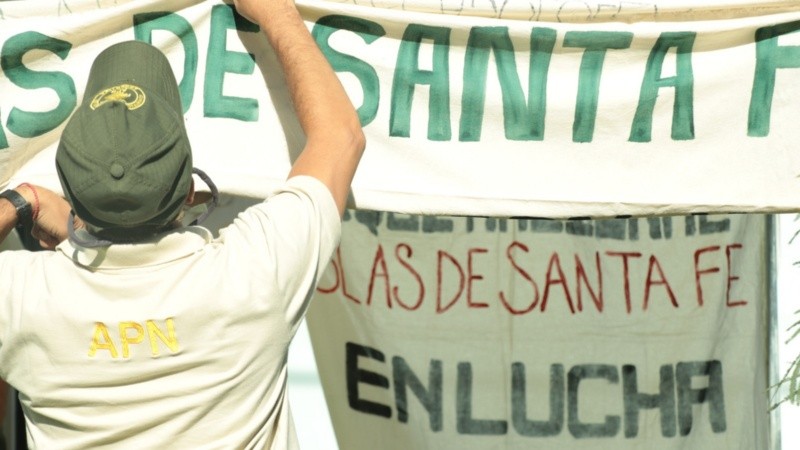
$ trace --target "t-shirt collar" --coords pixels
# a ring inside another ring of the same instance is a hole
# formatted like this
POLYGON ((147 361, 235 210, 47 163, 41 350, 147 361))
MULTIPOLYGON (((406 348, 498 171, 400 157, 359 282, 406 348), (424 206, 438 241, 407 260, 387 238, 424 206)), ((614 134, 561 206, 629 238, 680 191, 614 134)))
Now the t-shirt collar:
POLYGON ((91 248, 84 247, 67 239, 55 249, 77 264, 92 269, 117 269, 152 266, 167 263, 190 255, 199 251, 213 239, 210 231, 205 228, 197 226, 184 227, 157 235, 150 239, 134 243, 114 244, 107 247, 91 248))

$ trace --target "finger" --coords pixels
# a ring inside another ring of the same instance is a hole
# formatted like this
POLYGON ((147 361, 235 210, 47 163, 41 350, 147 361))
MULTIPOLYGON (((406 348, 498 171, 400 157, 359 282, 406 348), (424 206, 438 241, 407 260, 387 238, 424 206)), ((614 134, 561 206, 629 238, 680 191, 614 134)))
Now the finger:
POLYGON ((39 241, 41 247, 45 249, 52 250, 56 248, 60 243, 58 239, 50 235, 43 235, 40 237, 38 237, 39 241))
POLYGON ((48 242, 43 240, 39 240, 39 244, 42 249, 49 250, 55 250, 58 244, 57 242, 48 242))
POLYGON ((31 232, 32 236, 37 239, 42 247, 48 249, 54 249, 58 245, 59 241, 55 236, 46 231, 37 224, 35 224, 31 232))
POLYGON ((34 224, 31 231, 31 235, 35 238, 40 239, 40 240, 44 238, 44 236, 49 235, 42 228, 38 223, 34 223, 34 224))

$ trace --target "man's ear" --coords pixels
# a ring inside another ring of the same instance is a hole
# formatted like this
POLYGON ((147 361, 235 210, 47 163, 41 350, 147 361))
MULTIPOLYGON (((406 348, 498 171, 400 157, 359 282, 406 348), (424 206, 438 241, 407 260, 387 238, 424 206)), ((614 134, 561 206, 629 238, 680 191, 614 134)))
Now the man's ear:
POLYGON ((210 192, 202 191, 195 191, 194 186, 194 180, 192 179, 190 190, 189 194, 187 195, 186 204, 191 207, 202 204, 207 203, 212 200, 212 195, 210 192))
POLYGON ((195 204, 195 190, 194 179, 191 179, 191 182, 189 192, 187 195, 185 203, 190 206, 194 206, 195 204))

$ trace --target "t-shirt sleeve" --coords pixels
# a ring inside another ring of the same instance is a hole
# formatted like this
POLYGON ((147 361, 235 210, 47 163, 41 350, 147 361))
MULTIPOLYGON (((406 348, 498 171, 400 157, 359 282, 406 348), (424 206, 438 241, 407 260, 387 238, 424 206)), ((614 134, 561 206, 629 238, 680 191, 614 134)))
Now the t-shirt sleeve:
POLYGON ((331 193, 324 184, 312 177, 306 176, 297 176, 289 179, 284 186, 263 202, 247 209, 228 227, 220 232, 220 238, 229 252, 229 270, 234 270, 233 276, 241 276, 242 283, 251 283, 254 301, 268 302, 270 307, 280 308, 293 332, 302 319, 317 283, 328 264, 339 243, 341 232, 341 219, 331 193))

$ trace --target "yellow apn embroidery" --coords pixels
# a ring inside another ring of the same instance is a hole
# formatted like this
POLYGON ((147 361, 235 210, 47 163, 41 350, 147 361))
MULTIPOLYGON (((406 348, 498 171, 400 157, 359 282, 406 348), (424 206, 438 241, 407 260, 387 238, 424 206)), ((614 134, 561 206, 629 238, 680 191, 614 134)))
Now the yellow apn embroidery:
POLYGON ((117 351, 109 335, 107 327, 101 321, 96 323, 92 341, 90 345, 89 354, 90 357, 94 357, 98 349, 99 350, 105 350, 109 351, 112 358, 117 358, 117 351))
POLYGON ((111 102, 119 102, 124 104, 128 110, 134 110, 142 106, 146 100, 146 96, 143 90, 138 86, 130 84, 122 84, 102 90, 94 96, 90 104, 90 108, 94 110, 106 103, 111 102))
MULTIPOLYGON (((174 318, 169 318, 164 321, 165 333, 154 320, 147 320, 144 325, 131 321, 126 321, 118 323, 119 343, 122 358, 130 358, 132 351, 132 347, 142 343, 146 334, 150 344, 151 357, 160 357, 160 343, 163 343, 172 354, 178 353, 180 349, 175 330, 174 318)), ((99 350, 108 351, 111 358, 119 358, 118 347, 112 338, 107 325, 101 322, 96 322, 88 354, 89 357, 95 357, 99 350)))
POLYGON ((157 326, 154 321, 148 320, 146 323, 148 333, 151 347, 151 353, 154 357, 159 355, 158 339, 166 345, 172 353, 176 353, 179 351, 179 347, 175 332, 174 322, 172 318, 166 320, 166 324, 168 336, 165 336, 161 330, 157 326))

